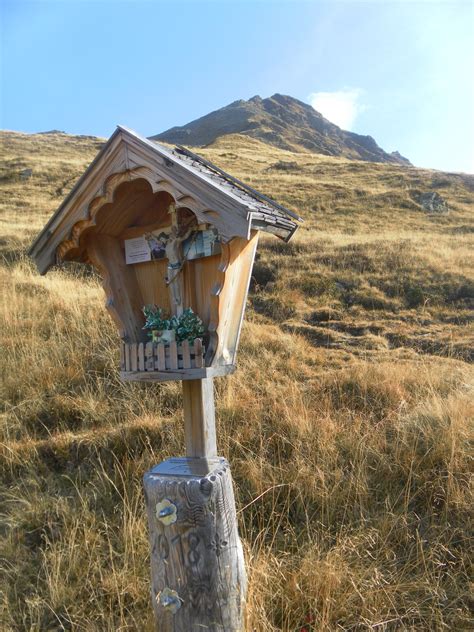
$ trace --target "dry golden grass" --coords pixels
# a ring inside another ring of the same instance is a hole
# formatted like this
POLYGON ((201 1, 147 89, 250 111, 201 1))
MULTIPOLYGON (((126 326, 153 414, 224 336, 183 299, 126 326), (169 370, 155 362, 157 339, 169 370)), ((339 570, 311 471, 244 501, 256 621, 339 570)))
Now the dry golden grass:
MULTIPOLYGON (((285 152, 239 136, 222 139, 202 154, 303 214, 307 221, 290 245, 263 238, 255 268, 237 373, 216 383, 219 451, 231 461, 250 579, 247 630, 256 632, 446 630, 471 630, 472 524, 472 422, 474 417, 472 359, 472 177, 285 152), (451 204, 448 215, 428 215, 411 200, 410 190, 438 190, 451 204), (297 163, 289 172, 273 167, 280 161, 297 163)), ((93 272, 72 266, 40 278, 25 257, 24 249, 98 150, 99 139, 3 133, 2 253, 3 413, 1 426, 2 520, 2 630, 38 632, 66 630, 88 632, 153 630, 148 595, 148 548, 141 482, 143 471, 164 458, 184 452, 179 384, 147 385, 120 383, 117 371, 117 339, 104 307, 101 287, 93 272), (32 178, 20 180, 20 170, 32 168, 32 178)))

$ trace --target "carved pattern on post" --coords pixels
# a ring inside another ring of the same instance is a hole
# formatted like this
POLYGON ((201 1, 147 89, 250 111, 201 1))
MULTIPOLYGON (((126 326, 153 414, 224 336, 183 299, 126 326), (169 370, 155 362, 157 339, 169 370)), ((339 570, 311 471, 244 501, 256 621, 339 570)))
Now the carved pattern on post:
POLYGON ((199 632, 204 629, 216 632, 237 632, 242 629, 246 588, 246 577, 242 549, 238 534, 231 475, 226 459, 170 459, 147 473, 144 478, 144 482, 150 529, 153 604, 161 632, 199 632), (199 462, 208 470, 207 475, 163 474, 158 471, 171 462, 191 462, 194 468, 199 462), (166 525, 156 517, 157 505, 162 509, 172 504, 176 509, 176 521, 166 525), (163 605, 163 594, 167 595, 174 590, 180 601, 180 607, 173 613, 163 605))

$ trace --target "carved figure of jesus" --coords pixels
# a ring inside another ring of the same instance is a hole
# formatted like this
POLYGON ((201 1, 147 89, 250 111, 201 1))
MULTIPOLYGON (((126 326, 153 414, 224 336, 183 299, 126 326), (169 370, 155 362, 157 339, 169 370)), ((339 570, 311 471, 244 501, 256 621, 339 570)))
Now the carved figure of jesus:
POLYGON ((182 284, 182 278, 181 273, 185 259, 182 249, 182 244, 189 236, 193 229, 192 227, 186 228, 184 233, 174 224, 171 229, 165 248, 166 258, 168 259, 167 280, 167 284, 170 289, 170 296, 173 307, 174 306, 176 315, 181 315, 183 311, 182 284))

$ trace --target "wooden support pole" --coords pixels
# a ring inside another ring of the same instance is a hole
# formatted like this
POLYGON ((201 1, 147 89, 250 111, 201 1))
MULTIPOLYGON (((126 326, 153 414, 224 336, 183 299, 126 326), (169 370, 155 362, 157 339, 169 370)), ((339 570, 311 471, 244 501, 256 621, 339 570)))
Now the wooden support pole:
POLYGON ((157 632, 241 632, 243 628, 246 590, 247 583, 242 548, 238 534, 236 512, 230 470, 226 459, 219 458, 171 458, 152 469, 143 477, 149 522, 152 578, 152 598, 157 632))
POLYGON ((186 456, 191 457, 212 458, 217 456, 213 378, 182 381, 184 412, 184 421, 186 456))
POLYGON ((187 457, 168 459, 145 474, 144 484, 149 523, 151 554, 152 598, 157 630, 161 632, 241 632, 243 628, 247 582, 242 547, 238 534, 236 510, 230 470, 227 461, 221 457, 217 457, 213 384, 212 378, 183 381, 185 432, 187 457))

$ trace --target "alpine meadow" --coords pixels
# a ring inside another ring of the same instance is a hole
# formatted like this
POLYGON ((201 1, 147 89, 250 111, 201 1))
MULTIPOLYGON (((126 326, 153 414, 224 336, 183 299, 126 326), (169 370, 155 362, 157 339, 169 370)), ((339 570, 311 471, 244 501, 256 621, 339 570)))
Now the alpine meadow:
MULTIPOLYGON (((263 236, 253 270, 237 372, 215 380, 218 448, 232 465, 239 521, 249 578, 246 623, 247 632, 472 631, 472 488, 474 251, 474 176, 416 168, 403 163, 373 162, 282 149, 245 134, 227 134, 194 151, 306 219, 289 244, 263 236), (426 198, 445 200, 436 210, 423 203, 426 198)), ((142 474, 157 462, 184 452, 180 383, 149 384, 120 381, 118 340, 104 305, 104 292, 94 269, 69 263, 42 278, 25 253, 34 238, 103 145, 103 139, 59 133, 33 134, 1 132, 1 184, 2 382, 1 463, 2 565, 1 630, 16 632, 84 632, 153 631, 153 615, 149 603, 149 548, 142 485, 142 474)))

